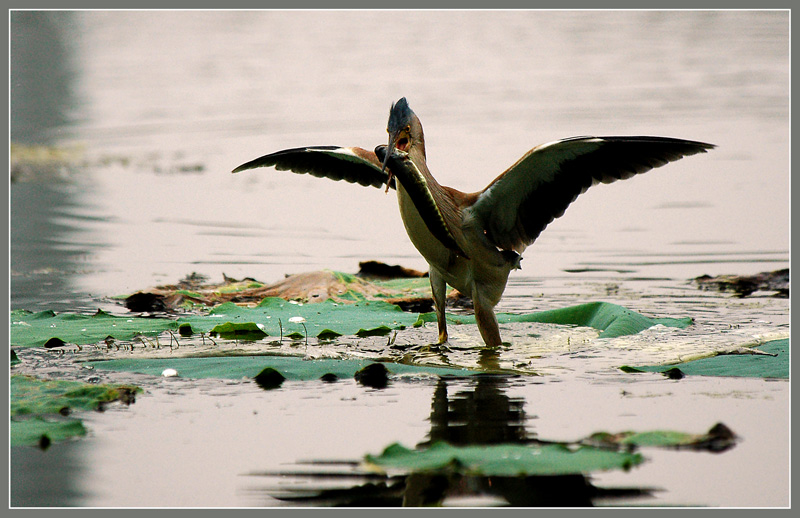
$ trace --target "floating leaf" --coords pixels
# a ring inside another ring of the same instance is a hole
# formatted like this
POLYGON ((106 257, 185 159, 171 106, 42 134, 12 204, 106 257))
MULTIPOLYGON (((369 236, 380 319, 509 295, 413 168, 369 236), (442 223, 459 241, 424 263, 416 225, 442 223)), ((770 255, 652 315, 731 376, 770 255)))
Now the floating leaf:
POLYGON ((239 323, 225 322, 227 323, 217 325, 210 330, 211 333, 216 333, 221 337, 226 339, 259 340, 268 336, 257 324, 250 322, 243 322, 239 323))
POLYGON ((10 442, 12 446, 38 444, 44 448, 52 442, 58 442, 71 438, 86 435, 86 428, 79 419, 69 418, 51 418, 47 420, 41 417, 32 417, 25 419, 12 419, 10 423, 10 442))
POLYGON ((767 342, 752 351, 745 350, 746 354, 727 354, 685 362, 680 364, 648 366, 625 366, 621 369, 626 372, 658 372, 667 373, 677 368, 685 375, 722 376, 776 378, 789 379, 789 372, 790 344, 789 339, 781 339, 767 342))
POLYGON ((209 332, 222 323, 241 324, 250 323, 258 325, 259 329, 270 336, 280 336, 282 325, 284 337, 296 332, 299 337, 309 336, 330 338, 332 334, 368 336, 374 334, 385 334, 393 329, 402 329, 413 324, 417 317, 413 314, 403 312, 398 306, 386 302, 362 300, 351 304, 339 303, 332 300, 310 304, 293 303, 279 298, 266 298, 256 307, 241 307, 231 303, 225 303, 213 309, 206 315, 200 315, 181 318, 179 322, 190 324, 196 332, 209 332))
POLYGON ((108 403, 115 401, 131 402, 140 388, 129 386, 96 385, 64 380, 43 380, 23 375, 13 375, 10 379, 10 411, 12 434, 12 444, 28 444, 38 442, 44 434, 48 437, 48 441, 57 441, 76 434, 82 435, 86 432, 78 420, 66 420, 61 417, 71 414, 73 410, 98 410, 108 403))
POLYGON ((736 435, 724 424, 718 423, 705 434, 693 434, 669 430, 660 430, 641 432, 628 431, 614 434, 605 432, 597 432, 584 441, 588 444, 619 447, 656 447, 685 448, 718 452, 726 450, 733 446, 736 441, 736 435))
MULTIPOLYGON (((327 340, 342 335, 365 337, 385 335, 392 331, 435 321, 435 313, 414 314, 402 311, 398 306, 384 301, 361 299, 353 303, 338 303, 332 300, 310 304, 303 304, 278 298, 266 298, 257 307, 242 307, 232 303, 225 303, 205 313, 173 319, 161 318, 119 317, 99 311, 95 315, 57 314, 50 311, 35 313, 16 311, 11 313, 11 341, 13 346, 42 346, 50 340, 55 340, 54 344, 72 343, 80 345, 96 343, 110 336, 119 340, 129 340, 139 334, 154 335, 169 329, 179 329, 181 334, 216 332, 224 337, 255 340, 268 336, 283 336, 300 338, 312 336, 327 340)), ((561 309, 525 314, 497 314, 498 322, 540 322, 576 326, 586 326, 601 330, 600 337, 613 337, 636 333, 658 324, 675 327, 685 327, 691 324, 691 319, 657 319, 646 317, 621 306, 602 302, 595 302, 561 309)), ((447 319, 454 324, 475 324, 474 316, 448 314, 447 319)))
POLYGON ((64 413, 64 409, 97 410, 105 404, 116 401, 130 402, 140 389, 136 387, 123 385, 98 385, 66 380, 44 380, 24 375, 12 375, 10 381, 10 412, 12 416, 28 414, 34 414, 39 415, 64 413))
POLYGON ((588 446, 571 448, 561 444, 536 444, 528 445, 507 443, 490 445, 454 446, 444 442, 436 442, 426 449, 412 450, 396 443, 389 446, 378 456, 368 455, 365 460, 369 465, 382 471, 395 470, 405 473, 443 471, 469 475, 496 476, 517 476, 581 474, 604 470, 621 469, 626 470, 644 461, 640 454, 616 451, 588 446))
MULTIPOLYGON (((677 319, 669 318, 650 318, 618 305, 605 302, 593 302, 575 306, 539 312, 521 314, 499 313, 497 317, 499 323, 524 322, 550 323, 557 324, 590 327, 600 330, 599 338, 610 338, 635 334, 656 325, 663 325, 669 327, 685 328, 692 324, 693 320, 689 317, 677 319)), ((448 321, 458 324, 475 324, 475 315, 464 316, 447 314, 448 321)), ((436 322, 436 316, 434 312, 422 314, 415 325, 419 326, 424 322, 436 322)))
POLYGON ((12 346, 29 347, 42 347, 52 340, 57 339, 53 344, 73 343, 80 345, 96 343, 110 336, 119 340, 129 340, 140 334, 156 335, 168 329, 175 329, 178 325, 174 320, 154 318, 130 317, 119 317, 100 311, 92 315, 65 313, 56 314, 50 310, 34 313, 23 310, 11 311, 11 321, 10 336, 12 346))
MULTIPOLYGON (((129 358, 88 362, 97 369, 132 372, 155 376, 159 376, 167 368, 174 369, 186 378, 209 378, 232 379, 253 378, 266 368, 271 368, 277 371, 288 380, 300 380, 305 381, 318 380, 328 373, 343 379, 353 379, 356 372, 376 362, 365 359, 323 359, 307 360, 298 356, 262 356, 239 356, 188 358, 164 358, 160 359, 142 358, 129 358)), ((391 375, 412 375, 416 374, 431 375, 468 376, 477 372, 458 368, 414 366, 387 362, 383 364, 391 375)))

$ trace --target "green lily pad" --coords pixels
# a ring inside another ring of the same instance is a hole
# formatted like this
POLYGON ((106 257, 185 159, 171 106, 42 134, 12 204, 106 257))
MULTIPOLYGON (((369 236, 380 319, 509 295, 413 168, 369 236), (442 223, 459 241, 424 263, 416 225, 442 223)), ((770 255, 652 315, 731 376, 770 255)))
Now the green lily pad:
MULTIPOLYGON (((356 372, 375 362, 367 359, 323 359, 307 360, 299 357, 285 356, 265 356, 239 356, 153 359, 147 358, 129 358, 88 362, 96 369, 131 372, 149 375, 158 376, 166 369, 175 369, 181 377, 198 379, 203 378, 236 379, 253 378, 266 368, 271 368, 277 371, 288 380, 303 381, 317 380, 327 374, 332 374, 340 378, 353 378, 356 372)), ((469 369, 417 366, 394 363, 383 363, 391 375, 409 375, 416 374, 462 376, 476 374, 469 369)))
POLYGON ((719 376, 772 378, 788 379, 790 363, 789 338, 767 342, 757 348, 757 350, 768 354, 727 354, 685 362, 680 364, 645 366, 626 366, 622 368, 626 372, 659 372, 664 373, 676 368, 686 375, 719 376))
POLYGON ((12 418, 9 429, 11 446, 39 444, 44 447, 52 443, 86 435, 87 431, 80 419, 68 418, 59 418, 51 417, 47 419, 38 416, 26 419, 16 419, 12 418))
POLYGON ((10 416, 34 414, 36 415, 65 413, 65 410, 98 410, 105 404, 119 400, 130 401, 133 395, 141 389, 131 386, 97 385, 65 380, 44 380, 24 375, 13 375, 10 379, 10 416))
POLYGON ((427 449, 413 450, 396 443, 389 446, 378 456, 367 455, 365 459, 368 465, 382 471, 395 470, 406 473, 450 471, 468 475, 499 476, 520 476, 581 474, 604 470, 620 469, 627 470, 645 460, 640 454, 586 446, 573 448, 560 444, 538 444, 534 445, 506 444, 465 446, 454 446, 444 442, 436 442, 427 449))
POLYGON ((179 322, 190 324, 195 332, 220 332, 219 324, 228 323, 236 325, 245 324, 254 324, 260 331, 270 336, 289 336, 302 337, 306 336, 327 338, 333 334, 365 336, 372 334, 384 334, 394 329, 402 329, 413 324, 416 320, 416 316, 402 311, 398 306, 383 301, 367 300, 363 299, 353 303, 338 303, 330 299, 324 302, 303 304, 287 301, 280 298, 266 298, 256 307, 241 307, 231 303, 225 303, 213 309, 206 315, 200 315, 181 318, 179 322))
POLYGON ((369 336, 386 334, 394 329, 402 329, 413 324, 417 319, 416 315, 403 312, 398 306, 382 301, 361 300, 351 304, 340 304, 330 300, 321 303, 305 304, 292 303, 280 298, 266 298, 257 307, 251 308, 225 303, 203 314, 174 319, 162 318, 118 317, 99 311, 93 315, 85 315, 44 311, 39 313, 17 310, 11 313, 11 345, 22 347, 43 346, 51 340, 58 339, 60 344, 67 343, 82 345, 96 343, 110 336, 119 340, 129 340, 138 335, 156 335, 167 330, 181 329, 182 334, 202 332, 216 333, 223 337, 256 340, 268 336, 281 336, 300 338, 311 336, 327 339, 342 335, 369 336))
MULTIPOLYGON (((618 305, 605 302, 593 302, 559 309, 538 312, 521 314, 501 313, 497 314, 498 323, 526 322, 549 323, 566 325, 590 327, 600 330, 599 338, 610 338, 635 334, 656 325, 663 325, 668 327, 685 328, 692 324, 693 320, 689 317, 676 319, 672 318, 650 318, 618 305)), ((458 324, 475 324, 475 315, 462 316, 447 314, 448 321, 458 324)), ((436 322, 436 317, 434 312, 422 314, 416 325, 418 326, 425 322, 436 322)))
POLYGON ((24 310, 11 311, 10 337, 12 346, 25 347, 41 347, 55 338, 62 342, 82 345, 96 343, 110 336, 119 340, 129 340, 140 334, 155 335, 168 329, 174 329, 178 326, 175 321, 167 319, 134 317, 119 317, 100 311, 92 315, 65 313, 57 314, 50 310, 34 313, 24 310))
POLYGON ((614 434, 605 432, 599 432, 591 435, 584 443, 608 447, 653 447, 686 448, 698 450, 722 451, 733 446, 737 439, 735 434, 724 424, 718 423, 705 434, 693 434, 670 430, 658 430, 642 432, 628 431, 614 434))
POLYGON ((12 375, 10 379, 10 411, 12 435, 12 444, 28 444, 37 442, 46 435, 48 441, 57 441, 75 435, 82 435, 86 432, 78 420, 62 418, 76 410, 99 410, 107 403, 118 401, 130 402, 139 388, 128 386, 96 385, 64 380, 45 380, 23 375, 12 375))
MULTIPOLYGON (((252 322, 241 322, 235 323, 231 322, 227 322, 216 326, 211 331, 226 339, 236 339, 256 341, 268 336, 258 325, 252 322)), ((189 325, 185 323, 181 326, 189 325)))
MULTIPOLYGON (((352 303, 338 303, 330 299, 324 302, 305 304, 295 303, 279 298, 265 298, 257 307, 242 307, 232 303, 224 303, 204 313, 174 319, 162 318, 118 317, 99 311, 92 315, 62 313, 57 315, 51 311, 36 313, 20 310, 11 312, 11 342, 13 346, 24 347, 69 343, 84 345, 100 342, 110 336, 119 340, 129 340, 138 335, 156 335, 164 331, 179 329, 182 335, 197 333, 215 333, 226 338, 256 340, 269 336, 280 336, 296 338, 313 337, 327 340, 344 334, 363 337, 381 335, 410 326, 421 326, 436 319, 434 312, 417 315, 403 311, 397 306, 381 300, 367 300, 362 297, 352 303)), ((498 322, 539 322, 578 326, 588 326, 601 330, 600 337, 611 337, 634 334, 657 324, 675 327, 686 327, 692 323, 691 318, 675 319, 659 319, 646 317, 621 306, 602 302, 595 302, 561 309, 525 314, 498 313, 498 322)), ((455 324, 475 324, 474 316, 448 314, 448 320, 455 324)))

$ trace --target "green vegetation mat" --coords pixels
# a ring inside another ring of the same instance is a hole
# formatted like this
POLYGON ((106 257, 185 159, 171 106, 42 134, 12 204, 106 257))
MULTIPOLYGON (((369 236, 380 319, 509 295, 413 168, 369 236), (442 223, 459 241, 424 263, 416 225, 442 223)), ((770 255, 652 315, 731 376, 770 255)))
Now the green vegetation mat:
MULTIPOLYGON (((11 311, 11 344, 16 347, 55 346, 65 343, 84 345, 97 343, 111 337, 117 340, 130 340, 139 335, 154 336, 169 329, 183 333, 214 333, 226 338, 243 337, 258 339, 267 336, 300 338, 307 336, 328 339, 343 335, 366 336, 387 334, 392 331, 435 321, 435 312, 418 314, 404 312, 397 306, 383 301, 365 300, 350 304, 328 301, 310 304, 293 303, 279 298, 266 298, 257 307, 241 307, 231 303, 225 303, 205 313, 174 318, 118 317, 99 311, 92 315, 85 315, 45 311, 36 313, 20 310, 11 311)), ((594 302, 561 309, 524 314, 499 313, 498 319, 501 323, 518 322, 539 322, 575 326, 588 326, 601 331, 600 337, 612 337, 634 334, 657 324, 674 327, 686 327, 692 323, 691 318, 673 319, 652 319, 618 305, 602 302, 594 302)), ((448 314, 448 320, 455 324, 475 324, 474 316, 448 314)))
MULTIPOLYGON (((255 307, 244 307, 228 302, 201 313, 170 318, 158 317, 115 316, 101 311, 91 315, 17 310, 10 313, 10 334, 12 347, 58 347, 68 343, 80 346, 113 340, 130 342, 140 336, 153 338, 166 331, 182 335, 205 333, 224 338, 256 341, 270 336, 298 339, 312 337, 325 341, 341 336, 378 336, 409 327, 417 327, 436 320, 433 312, 419 314, 404 312, 397 306, 381 300, 368 300, 359 295, 355 303, 342 303, 329 300, 324 302, 303 304, 272 297, 266 298, 255 307)), ((595 328, 601 338, 612 338, 637 334, 655 325, 684 328, 692 324, 692 318, 651 318, 618 305, 604 302, 593 302, 554 310, 521 314, 499 313, 499 323, 531 322, 595 328)), ((725 355, 681 363, 681 371, 685 374, 789 378, 789 343, 787 339, 772 341, 758 349, 771 355, 725 355)), ((475 325, 474 316, 448 313, 447 318, 453 324, 475 325)), ((626 371, 666 371, 675 365, 626 367, 626 371)), ((199 372, 204 369, 195 365, 184 372, 199 372)), ((209 365, 209 373, 216 367, 209 365)))

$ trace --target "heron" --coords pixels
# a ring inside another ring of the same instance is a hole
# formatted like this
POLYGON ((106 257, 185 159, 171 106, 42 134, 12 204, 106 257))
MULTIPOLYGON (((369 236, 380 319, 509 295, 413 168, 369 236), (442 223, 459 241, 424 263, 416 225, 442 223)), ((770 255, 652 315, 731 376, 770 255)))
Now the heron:
POLYGON ((439 184, 428 169, 423 128, 420 120, 404 97, 391 105, 387 127, 389 145, 379 145, 372 151, 360 147, 316 146, 287 149, 262 156, 236 167, 234 173, 261 167, 268 167, 374 187, 396 190, 400 214, 410 241, 429 264, 429 278, 438 327, 438 345, 448 341, 445 305, 448 285, 472 299, 476 324, 485 346, 493 348, 503 345, 494 309, 501 299, 511 272, 521 267, 522 254, 551 222, 563 215, 568 206, 592 185, 626 179, 688 156, 705 152, 716 146, 707 143, 667 137, 639 136, 584 136, 561 139, 534 147, 480 191, 469 193, 439 184))

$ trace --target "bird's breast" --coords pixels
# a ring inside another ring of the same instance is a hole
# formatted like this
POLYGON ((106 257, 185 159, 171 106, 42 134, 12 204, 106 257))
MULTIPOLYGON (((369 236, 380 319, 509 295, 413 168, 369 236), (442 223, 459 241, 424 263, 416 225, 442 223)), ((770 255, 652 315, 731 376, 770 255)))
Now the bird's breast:
POLYGON ((407 233, 414 246, 426 260, 431 268, 437 270, 449 285, 470 296, 476 285, 482 286, 481 290, 485 298, 495 304, 499 301, 506 284, 509 273, 513 267, 494 246, 488 243, 481 230, 472 226, 469 221, 463 223, 463 238, 459 245, 463 247, 469 258, 458 255, 447 247, 432 234, 410 196, 399 181, 397 191, 400 213, 407 233))
POLYGON ((398 204, 405 229, 412 243, 427 262, 431 270, 436 270, 447 284, 466 294, 471 294, 473 285, 472 260, 457 254, 442 243, 431 231, 405 188, 398 181, 397 188, 398 204))
POLYGON ((451 268, 457 257, 455 253, 450 250, 438 239, 432 234, 418 209, 402 183, 398 182, 397 189, 398 204, 402 220, 407 233, 414 246, 432 266, 436 266, 438 269, 446 271, 451 268))

